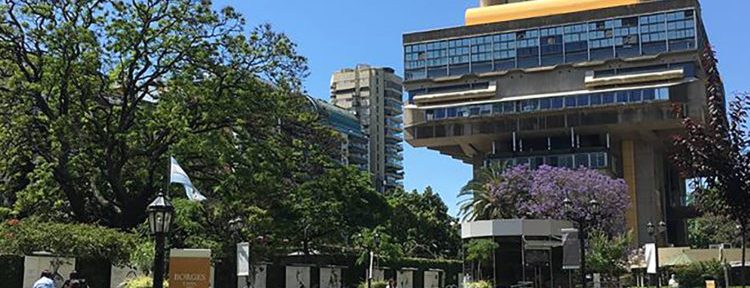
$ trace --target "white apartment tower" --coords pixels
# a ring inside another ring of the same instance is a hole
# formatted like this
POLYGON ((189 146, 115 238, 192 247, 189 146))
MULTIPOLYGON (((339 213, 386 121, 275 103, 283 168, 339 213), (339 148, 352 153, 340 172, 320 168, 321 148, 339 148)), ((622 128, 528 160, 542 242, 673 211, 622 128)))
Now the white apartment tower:
POLYGON ((382 192, 391 189, 403 187, 402 144, 403 140, 402 115, 402 79, 390 68, 376 68, 365 65, 358 65, 354 68, 347 68, 334 73, 331 80, 331 102, 335 105, 354 112, 362 125, 364 131, 369 139, 369 168, 377 190, 382 192))

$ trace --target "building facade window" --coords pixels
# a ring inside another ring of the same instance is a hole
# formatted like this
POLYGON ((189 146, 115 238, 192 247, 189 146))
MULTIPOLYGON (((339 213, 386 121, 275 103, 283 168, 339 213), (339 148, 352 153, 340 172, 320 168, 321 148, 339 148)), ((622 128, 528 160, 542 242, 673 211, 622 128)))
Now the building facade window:
POLYGON ((694 49, 696 48, 694 38, 695 40, 695 22, 694 11, 680 11, 676 12, 668 13, 666 17, 667 19, 667 34, 669 51, 678 51, 694 49))
POLYGON ((539 66, 540 57, 539 50, 539 30, 535 29, 516 33, 517 61, 517 68, 530 68, 539 66))
POLYGON ((450 67, 449 75, 464 75, 470 72, 469 64, 470 56, 471 42, 475 42, 473 38, 464 39, 452 40, 448 42, 448 55, 449 59, 450 67))
POLYGON ((404 50, 405 76, 406 80, 444 77, 450 75, 478 74, 493 71, 504 71, 516 68, 526 68, 556 65, 562 63, 575 63, 593 60, 606 60, 618 57, 632 57, 640 55, 655 55, 663 52, 696 49, 696 18, 694 9, 685 10, 578 23, 474 37, 405 45, 404 50))
POLYGON ((477 37, 471 47, 471 73, 479 74, 493 71, 492 50, 493 52, 492 36, 477 37))
POLYGON ((588 60, 588 26, 585 24, 579 24, 575 25, 564 26, 564 40, 565 62, 568 63, 573 63, 584 62, 588 60))
POLYGON ((550 66, 560 64, 564 62, 563 49, 563 35, 564 27, 555 27, 551 28, 540 29, 541 66, 550 66))
POLYGON ((493 36, 493 40, 494 70, 498 71, 502 71, 511 69, 516 67, 515 33, 507 33, 493 36))

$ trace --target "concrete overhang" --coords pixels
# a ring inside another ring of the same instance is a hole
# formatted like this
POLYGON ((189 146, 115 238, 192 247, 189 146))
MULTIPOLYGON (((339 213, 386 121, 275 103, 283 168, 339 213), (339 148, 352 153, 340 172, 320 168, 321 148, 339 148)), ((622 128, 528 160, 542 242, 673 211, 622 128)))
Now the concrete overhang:
POLYGON ((413 97, 413 101, 417 104, 421 104, 439 102, 462 100, 470 100, 475 99, 490 98, 495 96, 497 91, 497 81, 492 81, 487 88, 483 89, 478 89, 462 91, 449 92, 441 93, 437 93, 422 95, 413 97))
POLYGON ((467 222, 461 224, 461 235, 462 239, 493 237, 514 237, 529 236, 552 237, 557 237, 561 236, 561 229, 574 227, 571 222, 559 220, 542 220, 520 219, 506 219, 502 220, 495 220, 467 222))
MULTIPOLYGON (((656 88, 666 88, 678 85, 695 81, 695 78, 688 78, 678 81, 674 81, 665 83, 661 83, 632 86, 622 86, 614 88, 604 89, 588 89, 562 92, 514 96, 510 96, 499 99, 494 99, 483 101, 464 102, 447 104, 433 105, 425 105, 421 106, 415 105, 408 105, 404 107, 409 110, 421 110, 453 107, 471 105, 476 105, 498 103, 525 100, 539 99, 564 96, 572 96, 596 93, 614 92, 641 89, 656 88)), ((409 127, 413 126, 413 123, 406 123, 405 127, 409 127)))
POLYGON ((620 75, 608 77, 595 77, 594 71, 587 71, 585 78, 585 87, 590 88, 609 87, 616 86, 637 84, 646 83, 651 83, 659 81, 666 81, 683 79, 685 74, 683 67, 678 69, 673 69, 669 70, 625 75, 620 75))

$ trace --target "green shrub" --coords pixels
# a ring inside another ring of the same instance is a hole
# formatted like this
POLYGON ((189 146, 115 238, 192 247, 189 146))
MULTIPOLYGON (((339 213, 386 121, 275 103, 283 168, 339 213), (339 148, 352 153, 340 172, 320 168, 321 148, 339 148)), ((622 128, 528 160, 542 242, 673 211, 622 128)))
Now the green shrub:
MULTIPOLYGON (((387 282, 383 281, 372 281, 371 286, 373 288, 384 288, 387 286, 387 282)), ((356 287, 361 288, 368 288, 366 280, 365 282, 362 282, 356 287)))
MULTIPOLYGON (((151 277, 145 276, 141 276, 127 281, 123 287, 126 288, 152 288, 153 286, 153 280, 151 277)), ((167 281, 164 281, 164 288, 168 288, 169 286, 167 281)))
POLYGON ((487 281, 476 281, 478 282, 473 282, 467 283, 466 288, 491 288, 492 286, 491 282, 487 281))
POLYGON ((721 283, 723 272, 723 268, 720 262, 716 261, 709 261, 705 262, 697 262, 686 266, 674 267, 673 271, 681 287, 705 287, 705 278, 712 278, 716 279, 721 283))
POLYGON ((94 225, 82 224, 50 223, 33 219, 16 220, 16 218, 0 223, 0 254, 19 255, 30 255, 36 251, 47 251, 62 256, 70 256, 78 258, 107 259, 114 264, 127 264, 131 253, 142 240, 135 234, 122 232, 112 229, 94 225))

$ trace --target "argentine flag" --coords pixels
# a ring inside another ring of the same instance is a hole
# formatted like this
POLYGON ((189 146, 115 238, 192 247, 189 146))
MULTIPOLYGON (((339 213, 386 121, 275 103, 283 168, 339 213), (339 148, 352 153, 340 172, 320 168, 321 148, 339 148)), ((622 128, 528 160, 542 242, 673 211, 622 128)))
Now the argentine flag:
POLYGON ((208 199, 200 193, 193 185, 189 177, 186 173, 180 166, 174 157, 170 157, 170 183, 177 183, 183 185, 188 199, 195 201, 203 201, 208 199))

